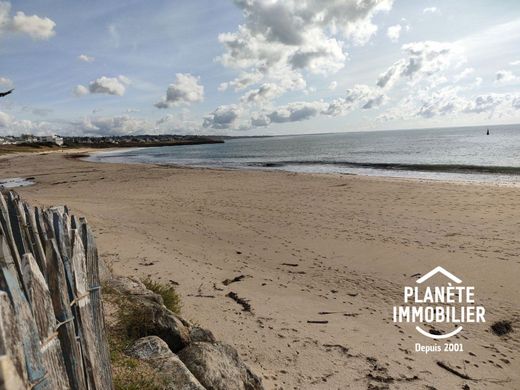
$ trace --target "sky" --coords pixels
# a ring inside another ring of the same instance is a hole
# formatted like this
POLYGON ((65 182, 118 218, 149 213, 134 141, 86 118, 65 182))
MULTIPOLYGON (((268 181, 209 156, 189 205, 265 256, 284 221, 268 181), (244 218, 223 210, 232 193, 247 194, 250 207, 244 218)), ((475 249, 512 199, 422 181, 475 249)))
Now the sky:
POLYGON ((140 1, 0 0, 0 91, 16 88, 12 94, 0 99, 0 135, 28 133, 97 136, 139 134, 224 134, 229 135, 292 134, 520 123, 520 1, 440 0, 213 0, 140 1))

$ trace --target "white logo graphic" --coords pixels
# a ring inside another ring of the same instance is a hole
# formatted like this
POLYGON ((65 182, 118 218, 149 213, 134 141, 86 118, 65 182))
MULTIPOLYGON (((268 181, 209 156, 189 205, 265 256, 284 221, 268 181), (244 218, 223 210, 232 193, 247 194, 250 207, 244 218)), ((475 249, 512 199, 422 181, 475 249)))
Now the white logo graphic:
POLYGON ((457 326, 455 330, 443 334, 437 331, 433 332, 425 330, 417 324, 416 329, 420 334, 433 339, 446 339, 452 337, 461 332, 464 327, 460 324, 485 322, 485 307, 475 305, 475 287, 461 285, 462 280, 443 268, 438 266, 417 280, 415 286, 405 286, 403 292, 405 306, 393 306, 393 322, 423 323, 430 324, 453 324, 457 326), (421 285, 437 274, 441 274, 448 279, 447 285, 422 287, 421 285))

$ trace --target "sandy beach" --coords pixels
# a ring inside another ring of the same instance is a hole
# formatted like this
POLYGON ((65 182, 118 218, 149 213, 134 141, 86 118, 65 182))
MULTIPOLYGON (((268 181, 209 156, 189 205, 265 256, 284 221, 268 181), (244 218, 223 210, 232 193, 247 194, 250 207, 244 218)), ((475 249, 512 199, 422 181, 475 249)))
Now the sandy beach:
POLYGON ((317 175, 280 172, 200 169, 145 165, 94 163, 65 157, 65 153, 14 155, 0 159, 0 178, 34 177, 35 185, 16 189, 27 200, 40 205, 67 204, 75 213, 86 216, 93 228, 102 258, 119 274, 153 278, 176 286, 183 298, 183 316, 212 330, 218 338, 234 345, 247 363, 262 376, 267 389, 463 389, 520 389, 520 291, 517 284, 520 273, 520 188, 340 175, 317 175), (478 302, 486 307, 486 324, 469 324, 452 342, 463 342, 464 352, 427 354, 414 351, 415 343, 429 343, 410 325, 392 322, 392 306, 402 304, 402 288, 440 264, 475 289, 478 302), (510 320, 515 330, 504 338, 491 333, 490 324, 498 320, 510 320), (250 302, 251 312, 242 311, 242 307, 227 296, 231 291, 250 302), (442 361, 467 376, 466 380, 438 365, 442 361), (235 283, 222 283, 241 275, 245 276, 235 283))

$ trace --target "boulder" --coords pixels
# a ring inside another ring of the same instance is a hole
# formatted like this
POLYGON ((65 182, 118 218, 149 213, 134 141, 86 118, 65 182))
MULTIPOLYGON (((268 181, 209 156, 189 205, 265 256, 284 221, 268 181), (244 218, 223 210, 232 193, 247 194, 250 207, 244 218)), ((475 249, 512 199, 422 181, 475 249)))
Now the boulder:
POLYGON ((114 275, 108 282, 108 286, 112 289, 125 296, 130 299, 137 298, 147 299, 158 303, 162 305, 163 303, 162 297, 148 289, 146 287, 141 281, 136 278, 127 277, 114 275))
POLYGON ((252 372, 244 363, 239 356, 236 350, 231 346, 223 343, 193 342, 178 353, 179 358, 205 388, 215 390, 264 390, 261 379, 252 372))
POLYGON ((190 337, 192 342, 215 342, 216 340, 215 336, 213 334, 210 330, 202 328, 198 326, 192 326, 190 329, 190 337))
POLYGON ((157 336, 149 336, 137 340, 127 350, 128 355, 148 363, 154 368, 167 384, 167 389, 172 390, 206 390, 177 356, 171 351, 166 343, 157 336))
POLYGON ((191 342, 190 336, 189 323, 184 320, 165 307, 161 296, 152 292, 145 287, 143 283, 138 280, 124 277, 119 277, 115 276, 110 282, 110 287, 127 298, 128 302, 127 309, 130 313, 131 319, 130 326, 127 330, 132 337, 136 337, 157 336, 164 340, 172 351, 176 352, 183 348, 191 342))
POLYGON ((139 307, 139 312, 142 316, 142 322, 137 335, 141 337, 153 335, 159 337, 166 342, 168 346, 173 352, 177 352, 189 344, 191 340, 189 330, 177 316, 165 307, 152 301, 142 300, 139 307))

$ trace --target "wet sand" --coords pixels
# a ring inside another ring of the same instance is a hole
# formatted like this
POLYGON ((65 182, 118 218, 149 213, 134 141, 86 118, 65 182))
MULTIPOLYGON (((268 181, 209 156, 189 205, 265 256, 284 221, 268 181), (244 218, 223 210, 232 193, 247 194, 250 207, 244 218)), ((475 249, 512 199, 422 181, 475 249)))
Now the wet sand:
POLYGON ((520 188, 333 175, 317 175, 259 171, 235 171, 96 163, 64 158, 63 153, 17 155, 0 159, 0 178, 33 177, 37 184, 17 189, 23 197, 36 204, 67 204, 78 214, 85 215, 94 229, 102 257, 120 274, 152 277, 167 283, 175 283, 183 298, 183 315, 212 330, 218 338, 235 345, 247 363, 263 376, 267 389, 460 389, 467 383, 470 389, 520 389, 520 289, 520 188), (416 279, 440 264, 468 284, 475 286, 477 301, 486 307, 486 324, 469 324, 450 341, 463 343, 464 353, 415 353, 415 343, 436 344, 416 332, 414 325, 392 323, 392 306, 402 304, 402 286, 414 284, 416 279), (514 332, 505 337, 497 337, 488 328, 496 320, 512 320, 514 332), (252 312, 242 311, 242 306, 226 295, 231 291, 250 302, 252 312), (438 365, 439 361, 472 379, 464 379, 438 365), (244 274, 243 279, 226 285, 221 282, 244 274))

